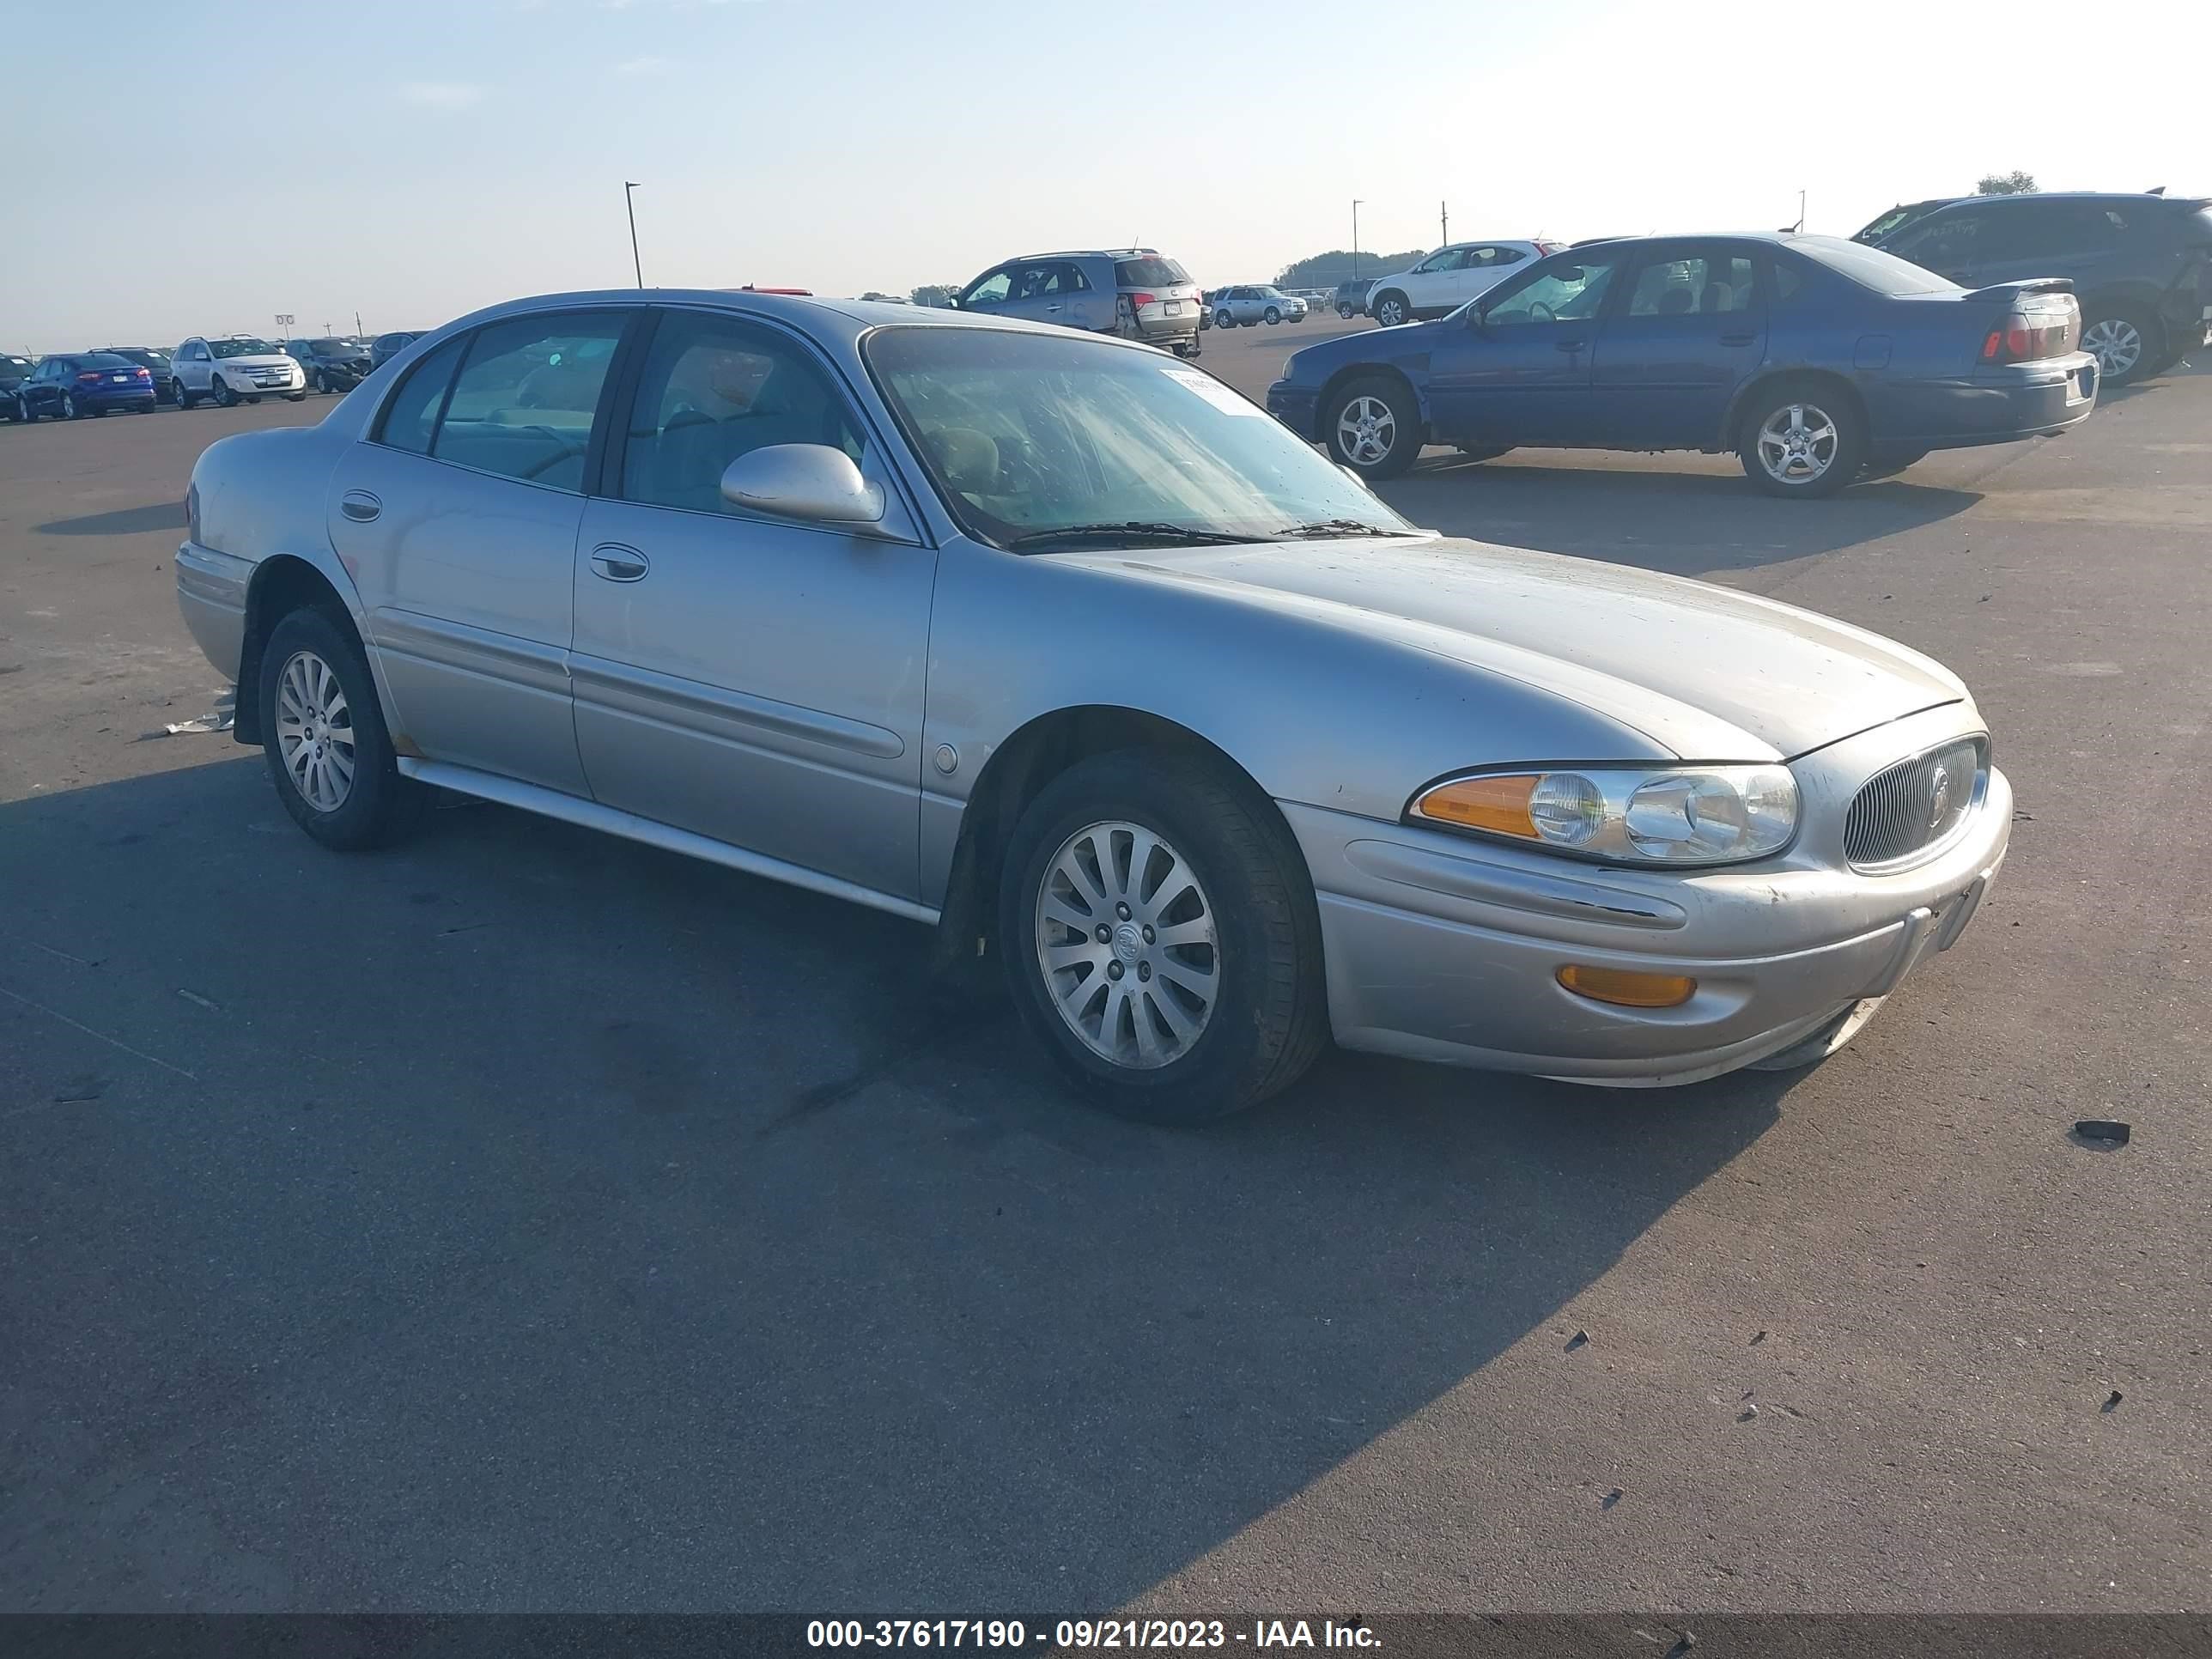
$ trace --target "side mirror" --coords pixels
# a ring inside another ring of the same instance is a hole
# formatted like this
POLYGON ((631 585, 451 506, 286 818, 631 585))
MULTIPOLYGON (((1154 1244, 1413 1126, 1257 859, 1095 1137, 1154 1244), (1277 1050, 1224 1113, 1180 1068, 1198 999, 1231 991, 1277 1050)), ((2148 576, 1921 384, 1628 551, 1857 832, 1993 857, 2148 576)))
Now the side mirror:
POLYGON ((885 514, 885 499, 881 487, 865 480, 856 465, 843 451, 823 445, 786 444, 757 448, 732 460, 721 477, 720 493, 731 503, 750 511, 812 523, 846 527, 864 534, 879 524, 885 514))

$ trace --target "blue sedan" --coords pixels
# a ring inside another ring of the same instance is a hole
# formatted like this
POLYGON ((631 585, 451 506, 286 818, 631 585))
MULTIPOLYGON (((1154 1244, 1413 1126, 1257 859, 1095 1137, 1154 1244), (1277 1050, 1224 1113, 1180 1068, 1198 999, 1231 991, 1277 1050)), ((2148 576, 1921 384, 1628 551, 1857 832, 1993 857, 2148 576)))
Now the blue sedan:
POLYGON ((1893 256, 1843 240, 1795 234, 1619 239, 1558 252, 1440 320, 1343 336, 1295 353, 1267 396, 1269 412, 1370 479, 1402 474, 1427 444, 1453 445, 1478 459, 1528 446, 1737 453, 1753 483, 1780 496, 1825 496, 1857 478, 1895 473, 1932 450, 2007 441, 2060 432, 2090 416, 2099 387, 2095 359, 2080 349, 2081 312, 2065 278, 2008 282, 1971 291, 1893 256))

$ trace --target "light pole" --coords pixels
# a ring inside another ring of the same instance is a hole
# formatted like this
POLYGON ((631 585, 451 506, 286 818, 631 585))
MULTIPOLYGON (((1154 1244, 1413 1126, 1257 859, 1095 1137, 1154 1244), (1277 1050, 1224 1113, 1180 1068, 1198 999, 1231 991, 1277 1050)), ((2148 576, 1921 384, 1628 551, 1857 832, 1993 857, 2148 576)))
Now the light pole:
POLYGON ((1360 198, 1354 198, 1352 203, 1352 279, 1356 282, 1358 276, 1358 258, 1359 255, 1358 235, 1358 210, 1363 203, 1360 198))
POLYGON ((639 185, 635 181, 625 181, 625 198, 633 247, 634 267, 637 286, 642 289, 641 261, 639 255, 635 219, 634 199, 632 193, 639 185))
POLYGON ((1440 201, 1440 210, 1442 245, 1449 245, 1448 202, 1440 201))

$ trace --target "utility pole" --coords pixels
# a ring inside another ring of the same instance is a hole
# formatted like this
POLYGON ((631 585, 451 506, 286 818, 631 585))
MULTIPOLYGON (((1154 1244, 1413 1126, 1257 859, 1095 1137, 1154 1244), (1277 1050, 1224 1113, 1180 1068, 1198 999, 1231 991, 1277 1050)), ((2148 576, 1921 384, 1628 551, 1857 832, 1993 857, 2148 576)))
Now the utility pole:
POLYGON ((1440 201, 1441 237, 1440 246, 1448 246, 1449 242, 1449 216, 1448 202, 1440 201))
POLYGON ((1363 203, 1361 199, 1354 198, 1352 204, 1352 279, 1356 282, 1358 276, 1359 243, 1358 235, 1358 210, 1363 203))
POLYGON ((634 265, 637 286, 642 289, 641 260, 639 256, 637 237, 635 228, 633 192, 639 186, 635 181, 625 181, 625 198, 633 246, 634 265))
POLYGON ((362 335, 364 331, 362 325, 360 314, 356 309, 356 336, 362 335))

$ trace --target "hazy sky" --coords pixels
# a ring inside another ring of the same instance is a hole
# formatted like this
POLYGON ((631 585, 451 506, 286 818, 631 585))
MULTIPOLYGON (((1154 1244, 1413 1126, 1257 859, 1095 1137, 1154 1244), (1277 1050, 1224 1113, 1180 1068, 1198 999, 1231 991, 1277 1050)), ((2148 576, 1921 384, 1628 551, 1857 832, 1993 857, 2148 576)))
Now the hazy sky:
POLYGON ((1809 228, 1847 233, 1894 201, 1969 189, 1982 172, 2026 167, 2046 186, 2212 191, 2201 56, 2182 6, 2114 2, 2094 9, 2106 39, 2171 44, 2176 67, 2110 81, 2107 65, 2085 61, 2080 5, 1867 0, 1837 7, 1314 0, 0 0, 11 88, 0 110, 8 257, 0 259, 0 347, 48 350, 273 328, 284 311, 305 331, 422 327, 512 295, 631 281, 622 181, 634 179, 646 281, 674 285, 786 284, 837 294, 960 280, 1022 251, 1142 240, 1180 257, 1205 284, 1267 279, 1288 260, 1349 242, 1354 196, 1366 249, 1434 245, 1441 198, 1457 238, 1781 227, 1809 191, 1809 228))

